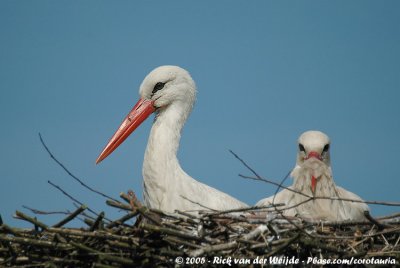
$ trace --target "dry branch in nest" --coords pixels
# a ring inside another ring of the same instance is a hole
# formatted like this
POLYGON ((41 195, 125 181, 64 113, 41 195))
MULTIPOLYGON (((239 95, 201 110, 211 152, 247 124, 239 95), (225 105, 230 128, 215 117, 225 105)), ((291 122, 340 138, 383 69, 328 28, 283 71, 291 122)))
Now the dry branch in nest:
POLYGON ((170 213, 149 209, 138 202, 131 192, 127 195, 121 194, 123 201, 108 200, 108 204, 128 211, 126 215, 119 219, 109 222, 104 219, 104 213, 99 213, 98 218, 86 220, 91 224, 85 228, 68 228, 62 227, 76 216, 84 217, 87 206, 82 206, 51 227, 33 217, 17 212, 16 217, 31 223, 34 227, 30 229, 13 228, 5 224, 0 226, 0 265, 16 267, 161 267, 188 266, 192 264, 214 267, 220 267, 221 263, 230 261, 232 266, 238 266, 234 260, 257 267, 262 260, 268 265, 274 256, 276 261, 281 257, 280 261, 289 263, 299 259, 302 267, 309 258, 326 259, 380 259, 400 262, 400 214, 378 219, 371 219, 364 222, 314 223, 298 218, 283 218, 278 215, 271 217, 260 216, 259 209, 245 210, 241 213, 201 212, 196 216, 180 212, 170 213), (140 219, 133 225, 131 219, 138 216, 140 219))

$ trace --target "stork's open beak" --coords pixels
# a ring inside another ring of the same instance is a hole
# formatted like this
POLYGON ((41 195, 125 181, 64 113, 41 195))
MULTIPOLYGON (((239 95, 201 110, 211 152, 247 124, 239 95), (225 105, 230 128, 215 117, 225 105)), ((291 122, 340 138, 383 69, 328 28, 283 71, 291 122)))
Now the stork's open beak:
POLYGON ((155 111, 154 104, 154 100, 144 99, 140 99, 126 117, 123 121, 118 129, 112 137, 99 156, 96 161, 96 164, 100 163, 103 160, 115 150, 135 129, 151 114, 155 111))
POLYGON ((315 158, 322 161, 322 157, 321 156, 318 152, 312 151, 307 155, 308 156, 304 159, 307 160, 311 158, 315 158))
MULTIPOLYGON (((318 152, 312 151, 306 156, 305 160, 307 160, 311 158, 315 158, 321 161, 322 161, 322 157, 321 156, 318 152)), ((312 174, 311 181, 311 189, 312 193, 315 193, 316 186, 317 182, 317 178, 313 175, 312 174)))

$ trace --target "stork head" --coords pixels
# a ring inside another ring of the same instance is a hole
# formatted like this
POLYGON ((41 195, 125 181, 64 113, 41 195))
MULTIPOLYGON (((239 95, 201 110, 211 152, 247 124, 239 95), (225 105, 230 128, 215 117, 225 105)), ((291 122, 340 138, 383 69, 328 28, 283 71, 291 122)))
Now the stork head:
POLYGON ((194 103, 196 95, 196 87, 194 82, 189 73, 185 70, 177 66, 160 66, 149 73, 142 82, 139 92, 142 100, 151 100, 156 110, 164 108, 173 103, 179 103, 182 105, 191 109, 194 103))
POLYGON ((310 182, 305 182, 310 185, 312 193, 315 193, 317 183, 323 172, 326 168, 330 169, 330 154, 329 149, 330 145, 330 141, 329 137, 325 134, 319 131, 307 131, 300 136, 298 140, 298 144, 297 165, 303 170, 308 170, 310 178, 310 182))
POLYGON ((190 113, 194 103, 196 94, 196 87, 194 82, 189 73, 185 70, 177 66, 160 66, 149 73, 145 78, 140 86, 139 93, 141 97, 123 121, 118 129, 103 150, 97 159, 96 163, 100 162, 113 152, 141 123, 153 113, 160 113, 168 107, 174 105, 178 106, 185 111, 186 116, 190 113))
POLYGON ((330 140, 328 136, 322 132, 318 131, 307 131, 300 136, 298 140, 298 145, 297 164, 301 166, 304 162, 310 159, 316 159, 323 162, 328 166, 330 166, 330 140))

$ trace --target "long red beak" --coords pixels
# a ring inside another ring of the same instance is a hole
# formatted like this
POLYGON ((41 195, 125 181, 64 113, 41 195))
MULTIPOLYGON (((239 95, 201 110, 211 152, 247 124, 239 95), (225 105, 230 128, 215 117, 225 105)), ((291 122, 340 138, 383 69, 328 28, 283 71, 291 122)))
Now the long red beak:
POLYGON ((312 193, 315 193, 316 184, 317 182, 317 178, 313 175, 312 174, 311 183, 311 187, 312 193))
POLYGON ((151 114, 155 111, 154 105, 154 101, 146 99, 140 99, 126 117, 123 121, 118 129, 112 137, 99 156, 96 161, 96 164, 100 163, 103 160, 115 150, 135 129, 151 114))
MULTIPOLYGON (((321 161, 322 161, 322 159, 321 155, 317 152, 313 151, 311 151, 307 156, 305 159, 307 160, 311 158, 315 158, 321 161)), ((314 194, 315 192, 317 182, 317 178, 313 175, 312 174, 311 181, 311 189, 314 194)))

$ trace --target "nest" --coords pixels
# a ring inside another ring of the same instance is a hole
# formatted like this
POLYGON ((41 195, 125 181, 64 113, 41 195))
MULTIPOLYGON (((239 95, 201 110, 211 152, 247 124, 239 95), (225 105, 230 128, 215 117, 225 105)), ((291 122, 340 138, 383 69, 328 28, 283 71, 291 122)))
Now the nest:
MULTIPOLYGON (((87 189, 109 199, 105 202, 111 207, 126 211, 123 217, 113 220, 106 217, 104 212, 97 213, 74 198, 58 186, 49 181, 51 185, 60 191, 78 205, 76 211, 70 212, 56 224, 50 226, 29 215, 16 211, 16 218, 32 223, 33 227, 29 229, 14 228, 2 223, 0 216, 0 267, 175 267, 239 267, 288 266, 303 267, 331 265, 344 267, 355 266, 361 267, 379 264, 394 266, 400 264, 400 214, 374 219, 366 212, 366 220, 361 222, 315 222, 304 219, 283 216, 279 207, 252 208, 219 212, 202 211, 195 215, 178 211, 171 213, 146 208, 137 199, 132 191, 120 195, 123 200, 117 200, 90 187, 70 172, 50 151, 39 134, 40 140, 52 159, 76 181, 87 189), (65 225, 76 218, 83 220, 87 226, 80 228, 69 228, 65 225)), ((256 176, 252 177, 240 175, 244 178, 261 180, 281 187, 281 184, 269 181, 260 176, 235 154, 230 152, 256 176)), ((396 206, 400 203, 374 202, 365 203, 396 206)), ((50 213, 28 208, 35 214, 48 214, 50 213)))
POLYGON ((13 228, 3 223, 0 227, 0 266, 21 267, 184 267, 189 266, 216 267, 227 266, 258 267, 270 265, 315 266, 334 263, 345 266, 357 264, 361 267, 370 264, 386 264, 393 265, 400 263, 400 214, 374 219, 368 213, 365 222, 342 222, 332 223, 312 222, 298 218, 290 218, 277 214, 262 214, 258 208, 220 212, 204 212, 194 215, 181 212, 171 213, 148 209, 140 204, 131 192, 120 196, 126 201, 108 200, 106 204, 127 211, 122 218, 111 221, 102 213, 91 219, 86 212, 87 206, 81 206, 57 223, 49 226, 32 217, 18 211, 15 216, 33 224, 31 229, 13 228), (88 227, 76 228, 62 227, 76 217, 83 218, 88 227))

